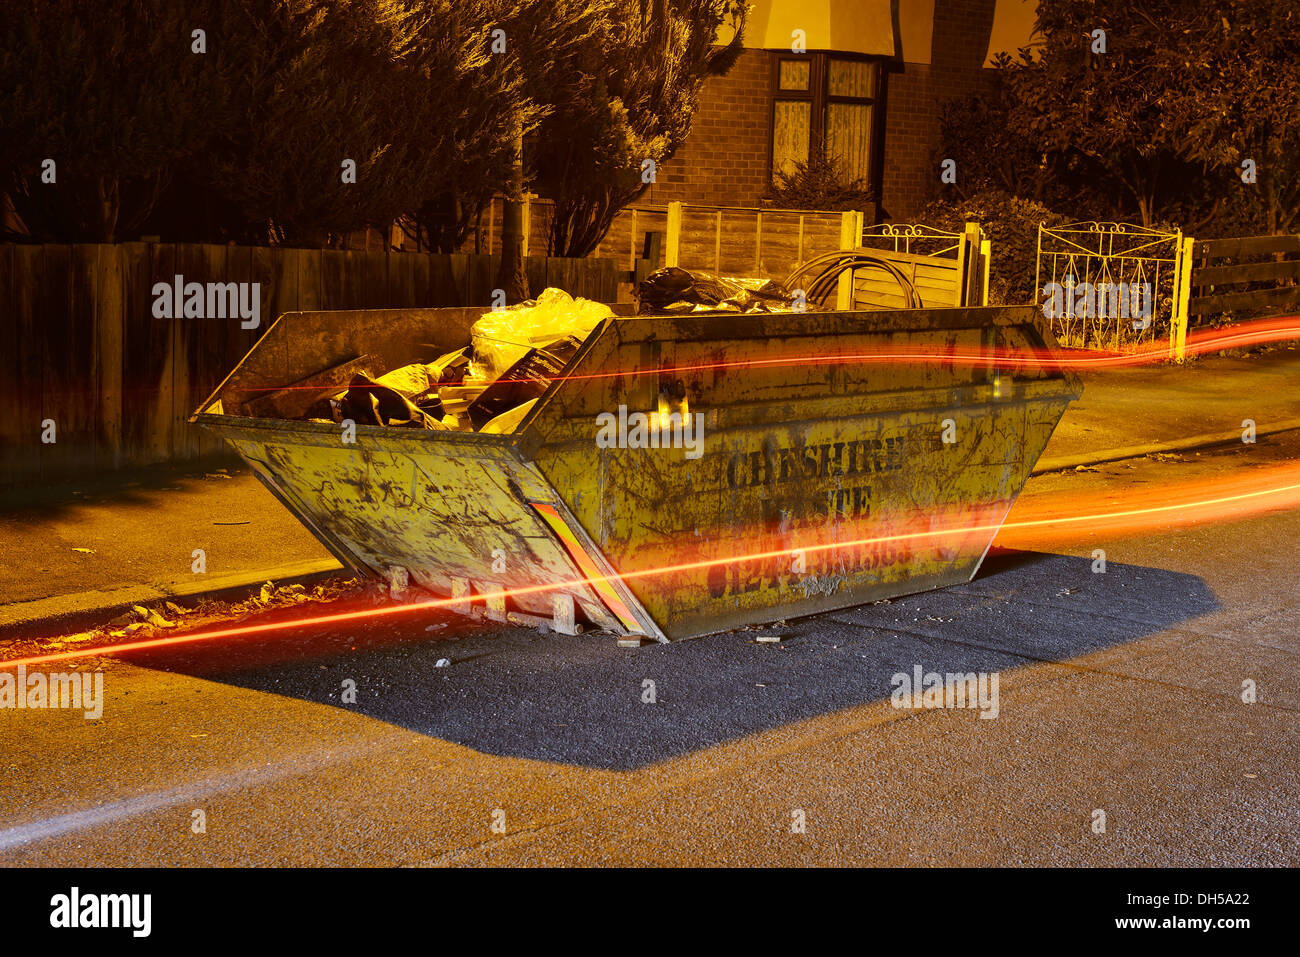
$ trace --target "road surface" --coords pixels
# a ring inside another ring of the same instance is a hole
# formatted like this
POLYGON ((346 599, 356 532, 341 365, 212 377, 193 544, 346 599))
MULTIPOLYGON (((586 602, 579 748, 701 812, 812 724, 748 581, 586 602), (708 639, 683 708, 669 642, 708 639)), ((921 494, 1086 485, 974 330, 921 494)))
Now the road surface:
MULTIPOLYGON (((1300 857, 1300 511, 1280 511, 1231 522, 1110 539, 1087 535, 1052 551, 995 551, 969 585, 758 629, 676 644, 620 650, 609 636, 558 637, 434 615, 296 635, 249 638, 82 666, 104 671, 106 702, 99 720, 60 710, 0 712, 0 865, 551 865, 558 864, 683 865, 1298 865, 1300 857), (890 702, 896 673, 997 673, 997 718, 969 708, 899 709, 890 702), (1094 574, 1091 553, 1107 551, 1107 572, 1094 574), (356 704, 341 701, 346 682, 356 682, 356 704), (1254 704, 1241 699, 1247 681, 1257 689, 1254 704)), ((1294 432, 1253 445, 1032 479, 1027 494, 1138 490, 1300 458, 1300 434, 1294 432)))

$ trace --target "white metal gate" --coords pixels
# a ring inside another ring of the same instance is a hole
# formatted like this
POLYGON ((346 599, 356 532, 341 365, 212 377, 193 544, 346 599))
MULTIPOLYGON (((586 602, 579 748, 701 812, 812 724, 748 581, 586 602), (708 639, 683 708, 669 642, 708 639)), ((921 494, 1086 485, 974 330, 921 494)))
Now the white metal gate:
POLYGON ((1080 222, 1057 227, 1039 226, 1035 288, 1059 342, 1068 347, 1094 347, 1122 349, 1168 337, 1173 352, 1186 326, 1184 270, 1191 265, 1184 255, 1185 243, 1181 231, 1167 232, 1126 223, 1080 222))

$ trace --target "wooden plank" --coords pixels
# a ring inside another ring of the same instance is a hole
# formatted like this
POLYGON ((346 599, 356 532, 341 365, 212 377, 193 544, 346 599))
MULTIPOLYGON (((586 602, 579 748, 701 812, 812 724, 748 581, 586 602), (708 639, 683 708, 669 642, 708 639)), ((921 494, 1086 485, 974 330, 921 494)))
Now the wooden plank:
POLYGON ((120 469, 123 457, 123 368, 125 295, 123 284, 123 246, 103 244, 97 247, 98 298, 95 321, 95 336, 97 363, 95 389, 97 403, 96 422, 97 470, 120 469))
POLYGON ((11 251, 13 275, 11 298, 14 326, 17 334, 14 343, 17 355, 13 406, 6 406, 6 415, 15 420, 19 436, 18 455, 12 458, 6 453, 6 472, 12 471, 13 479, 27 481, 37 478, 40 474, 43 446, 41 439, 42 404, 44 371, 39 330, 38 282, 43 269, 44 247, 37 245, 14 246, 11 251))
POLYGON ((416 302, 414 261, 418 258, 413 254, 395 252, 389 254, 388 265, 388 300, 391 308, 409 308, 414 306, 416 302))
POLYGON ((722 211, 718 210, 716 214, 716 219, 714 227, 714 253, 713 258, 715 275, 721 273, 722 269, 722 238, 723 226, 722 211))
POLYGON ((586 268, 586 260, 576 259, 572 256, 564 256, 564 275, 566 284, 563 289, 573 296, 581 296, 585 299, 591 299, 588 281, 589 274, 586 268))
POLYGON ((870 255, 876 256, 895 264, 915 264, 934 269, 949 269, 956 271, 960 268, 958 256, 940 256, 926 255, 865 247, 864 252, 870 255))
POLYGON ((932 277, 938 281, 951 282, 956 282, 960 274, 958 261, 938 258, 933 259, 901 260, 896 260, 889 258, 889 262, 906 272, 910 269, 915 275, 932 277))
POLYGON ((70 246, 70 266, 68 290, 68 314, 74 332, 76 361, 68 396, 69 421, 76 428, 77 442, 72 446, 71 463, 76 475, 95 471, 98 451, 98 431, 99 405, 96 385, 99 374, 99 359, 96 338, 99 287, 98 274, 99 247, 93 243, 70 246))
POLYGON ((376 356, 367 354, 315 373, 289 384, 286 388, 253 394, 244 404, 244 414, 264 418, 301 418, 321 398, 347 385, 356 373, 373 373, 378 360, 376 356))
POLYGON ((360 254, 360 262, 363 286, 363 302, 361 308, 371 309, 388 308, 390 303, 388 284, 388 253, 381 251, 369 251, 360 254))
POLYGON ((262 301, 262 324, 258 330, 253 330, 253 336, 259 339, 280 315, 297 309, 297 250, 281 248, 253 247, 251 251, 251 268, 254 281, 258 282, 262 301))
POLYGON ((1199 285, 1221 285, 1288 278, 1300 278, 1300 260, 1285 260, 1194 268, 1192 275, 1192 283, 1199 285))
POLYGON ((166 321, 153 319, 152 269, 151 246, 137 242, 118 245, 121 262, 123 303, 122 310, 122 420, 121 461, 123 468, 149 462, 152 423, 150 417, 154 395, 154 383, 148 379, 153 358, 149 353, 151 324, 166 321))
POLYGON ((603 301, 610 302, 617 302, 619 293, 618 286, 618 262, 612 259, 607 261, 605 268, 606 274, 605 279, 606 297, 603 301))
POLYGON ((298 311, 317 311, 325 308, 322 299, 322 265, 323 251, 316 249, 301 249, 296 251, 298 260, 297 307, 298 311))
POLYGON ((546 256, 530 256, 525 261, 525 271, 528 281, 530 298, 535 298, 546 288, 547 276, 546 256))
POLYGON ((909 307, 907 301, 900 297, 876 296, 863 296, 855 294, 853 301, 854 310, 869 309, 901 309, 909 307))
MULTIPOLYGON (((469 306, 479 304, 472 301, 470 297, 470 265, 471 255, 455 253, 448 256, 448 264, 451 281, 451 286, 446 292, 448 300, 445 305, 469 306)), ((484 253, 474 255, 488 255, 484 253)))
POLYGON ((1170 326, 1169 346, 1171 358, 1181 362, 1186 358, 1186 337, 1189 321, 1190 278, 1194 259, 1194 238, 1185 237, 1178 243, 1173 292, 1173 305, 1170 326))
POLYGON ((231 310, 227 304, 225 319, 210 316, 196 327, 192 334, 190 357, 191 361, 188 388, 180 414, 181 427, 187 431, 189 443, 195 443, 199 458, 209 458, 225 453, 226 445, 218 436, 198 426, 189 424, 188 419, 233 367, 230 358, 231 352, 241 352, 234 362, 241 358, 247 333, 242 327, 242 303, 249 298, 249 290, 239 284, 249 282, 246 250, 242 257, 238 248, 208 243, 200 247, 205 281, 237 284, 238 308, 231 310), (245 268, 240 268, 241 257, 245 268))
POLYGON ((1265 308, 1291 308, 1300 306, 1300 285, 1276 289, 1241 292, 1195 298, 1188 302, 1188 313, 1196 315, 1211 315, 1231 310, 1247 310, 1265 308))
POLYGON ((410 254, 412 277, 411 307, 428 307, 431 303, 431 258, 428 254, 420 253, 410 254))
POLYGON ((497 275, 499 267, 500 254, 474 256, 470 258, 469 267, 467 303, 473 306, 487 306, 491 304, 494 291, 497 286, 497 275))
MULTIPOLYGON (((199 400, 190 405, 194 370, 200 365, 204 338, 213 334, 215 325, 228 320, 180 316, 174 324, 171 402, 172 455, 177 461, 190 462, 199 459, 201 442, 196 426, 191 426, 186 420, 199 400)), ((179 244, 174 247, 175 271, 184 277, 184 284, 213 282, 203 246, 198 244, 179 244)))
MULTIPOLYGON (((227 246, 226 250, 225 273, 227 280, 239 283, 257 283, 258 310, 258 327, 244 330, 242 322, 232 324, 224 344, 225 348, 218 364, 219 368, 206 371, 210 374, 220 373, 212 383, 212 389, 233 369, 273 321, 272 309, 267 304, 266 293, 253 269, 253 248, 246 246, 227 246)), ((207 392, 200 399, 206 398, 207 392)))
POLYGON ((547 257, 547 278, 546 283, 547 287, 559 288, 571 293, 573 285, 570 268, 570 260, 566 257, 547 257))
POLYGON ((1196 255, 1208 258, 1235 258, 1245 256, 1270 254, 1276 252, 1285 253, 1300 252, 1300 235, 1279 235, 1229 238, 1213 240, 1201 240, 1196 243, 1196 255))
POLYGON ((343 250, 323 250, 321 254, 321 287, 320 300, 324 309, 354 309, 359 307, 345 292, 347 284, 345 273, 348 267, 348 257, 353 254, 343 250))
POLYGON ((41 454, 41 477, 46 481, 66 478, 75 472, 77 460, 76 445, 86 437, 77 433, 79 424, 74 390, 84 389, 87 379, 78 375, 79 371, 88 371, 89 343, 79 336, 70 306, 70 290, 72 267, 72 246, 51 244, 46 246, 41 271, 37 278, 37 331, 44 372, 40 419, 54 421, 56 441, 43 446, 41 454))
POLYGON ((598 301, 601 293, 600 285, 601 279, 594 259, 573 259, 573 265, 575 286, 579 291, 576 295, 598 301))
POLYGON ((587 260, 568 257, 566 269, 569 276, 569 293, 575 297, 594 298, 592 276, 587 260))
POLYGON ((14 245, 0 245, 0 341, 10 344, 8 348, 0 348, 0 408, 5 411, 0 417, 0 458, 5 464, 0 470, 0 489, 16 485, 27 479, 28 460, 34 455, 37 471, 39 467, 39 454, 32 445, 31 438, 35 433, 29 431, 19 412, 21 377, 21 343, 16 302, 20 278, 14 270, 14 245))
MULTIPOLYGON (((203 369, 202 384, 196 391, 195 407, 205 399, 218 384, 236 367, 274 320, 275 314, 272 302, 275 291, 263 284, 262 273, 254 264, 255 247, 229 245, 226 249, 225 273, 227 281, 257 284, 256 293, 259 305, 258 326, 252 329, 244 329, 241 322, 230 323, 225 341, 223 355, 210 358, 211 366, 203 369)), ((214 434, 201 428, 202 455, 224 457, 233 454, 228 444, 214 434)))
POLYGON ((617 301, 618 295, 618 262, 613 259, 598 259, 593 260, 600 275, 599 290, 597 297, 598 301, 610 303, 617 301))
POLYGON ((665 266, 679 266, 682 237, 682 203, 674 202, 668 205, 665 244, 665 266))
MULTIPOLYGON (((151 294, 147 301, 144 347, 147 365, 139 386, 145 389, 149 402, 147 440, 144 456, 146 462, 160 462, 173 458, 176 448, 173 413, 174 395, 174 369, 183 316, 170 318, 153 318, 153 298, 151 294)), ((158 281, 172 285, 178 272, 175 247, 169 244, 154 244, 149 247, 150 257, 149 289, 158 281)))
POLYGON ((427 296, 425 307, 448 306, 463 306, 464 277, 454 272, 453 264, 462 261, 467 254, 448 254, 434 253, 428 255, 430 274, 427 296))
POLYGON ((371 304, 367 294, 365 252, 349 250, 334 252, 340 264, 341 287, 339 291, 338 306, 330 308, 347 309, 360 309, 369 308, 371 304))

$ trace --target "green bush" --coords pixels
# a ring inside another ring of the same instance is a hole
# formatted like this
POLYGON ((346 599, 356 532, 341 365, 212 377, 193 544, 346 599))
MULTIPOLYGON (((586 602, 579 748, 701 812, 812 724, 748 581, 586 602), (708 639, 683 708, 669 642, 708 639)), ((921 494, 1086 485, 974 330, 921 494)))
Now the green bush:
POLYGON ((791 171, 778 171, 768 196, 777 207, 785 209, 809 209, 835 211, 870 211, 873 207, 875 198, 864 179, 853 179, 821 150, 815 150, 806 162, 795 162, 791 171))
POLYGON ((1038 299, 1034 286, 1036 270, 1038 228, 1040 224, 1054 226, 1068 222, 1067 218, 1034 201, 1016 197, 999 190, 985 190, 963 200, 938 200, 927 205, 916 218, 918 222, 937 229, 960 232, 966 222, 978 222, 991 242, 989 303, 1002 305, 1032 303, 1038 299))

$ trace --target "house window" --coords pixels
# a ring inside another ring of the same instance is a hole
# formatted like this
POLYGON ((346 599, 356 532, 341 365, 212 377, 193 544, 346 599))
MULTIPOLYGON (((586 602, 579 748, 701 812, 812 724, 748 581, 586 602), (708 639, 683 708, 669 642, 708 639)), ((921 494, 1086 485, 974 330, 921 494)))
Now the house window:
POLYGON ((779 172, 793 172, 796 163, 806 162, 814 149, 821 149, 837 165, 846 180, 859 180, 872 184, 879 61, 829 52, 777 56, 772 128, 772 178, 779 172))

